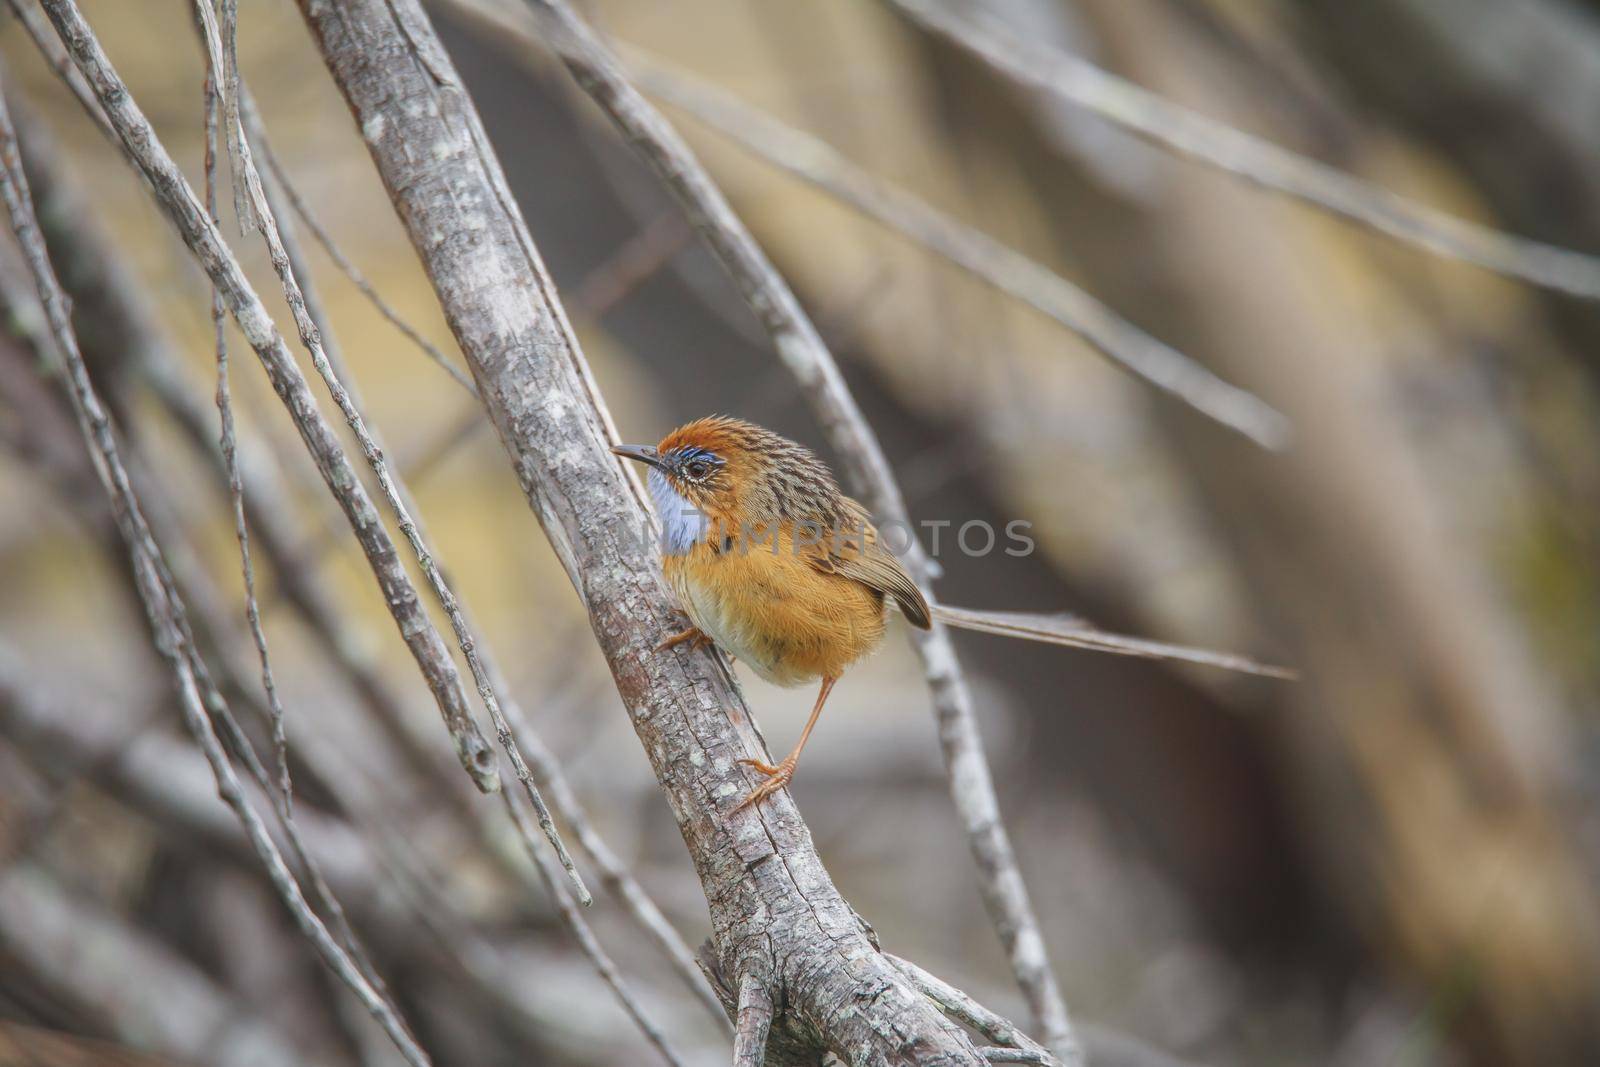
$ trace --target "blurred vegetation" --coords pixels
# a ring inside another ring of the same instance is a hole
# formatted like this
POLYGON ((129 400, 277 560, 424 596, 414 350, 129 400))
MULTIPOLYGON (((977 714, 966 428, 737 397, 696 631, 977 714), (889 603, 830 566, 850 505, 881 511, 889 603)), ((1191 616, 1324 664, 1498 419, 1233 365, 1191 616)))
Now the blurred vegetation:
MULTIPOLYGON (((1600 672, 1600 309, 1399 244, 1166 154, 932 39, 886 4, 844 0, 590 0, 596 25, 714 83, 1073 280, 1140 326, 1290 415, 1294 446, 1269 455, 1141 386, 1060 327, 669 109, 823 328, 921 518, 1031 521, 1035 555, 943 556, 942 599, 975 607, 1074 611, 1110 628, 1296 663, 1293 686, 963 636, 1002 796, 1070 1008, 1201 1063, 1581 1064, 1600 1058, 1600 928, 1596 759, 1600 672)), ((1078 54, 1198 111, 1464 218, 1566 247, 1600 253, 1600 11, 1552 0, 994 0, 985 6, 1031 41, 1078 54)), ((304 992, 322 979, 253 869, 139 808, 94 773, 65 785, 42 831, 23 833, 52 768, 0 720, 0 902, 38 883, 154 941, 317 1063, 387 1062, 343 1011, 304 992)), ((692 944, 705 934, 704 904, 580 613, 491 432, 474 432, 412 482, 445 564, 597 821, 692 944)), ((1021 1012, 950 814, 927 700, 911 658, 894 643, 836 692, 796 795, 837 882, 886 943, 1015 1016, 1021 1012)), ((25 359, 0 384, 0 638, 54 703, 113 738, 174 732, 177 721, 90 488, 55 476, 22 439, 37 430, 25 359)), ((607 279, 619 247, 677 211, 547 57, 528 54, 441 4, 433 9, 564 297, 607 279)), ((649 440, 693 415, 729 411, 818 446, 821 437, 748 313, 703 249, 669 231, 666 261, 597 317, 574 318, 624 439, 649 440)), ((239 56, 287 169, 343 248, 411 324, 453 355, 450 334, 348 116, 292 6, 245 0, 239 56)), ((203 397, 213 388, 208 289, 137 181, 9 23, 0 39, 10 96, 44 126, 203 397)), ((444 882, 464 916, 526 966, 547 1062, 632 1062, 648 1054, 555 924, 551 910, 486 859, 468 856, 444 882)), ((290 526, 323 556, 319 571, 432 747, 445 748, 426 697, 350 539, 331 535, 329 502, 241 338, 233 336, 237 406, 263 463, 281 461, 290 526)), ((352 373, 401 465, 415 462, 474 406, 316 253, 320 284, 352 373)), ((173 154, 200 181, 202 61, 185 3, 96 0, 82 5, 173 154)), ((135 367, 101 366, 125 434, 175 506, 170 524, 242 622, 236 551, 224 502, 135 367)), ((387 758, 321 650, 273 593, 263 603, 293 733, 324 733, 379 776, 387 758)), ((0 921, 0 1017, 177 1056, 161 1034, 47 984, 0 921)), ((470 1005, 393 933, 373 934, 443 1063, 512 1063, 528 1034, 473 1033, 470 1005)), ((593 921, 684 1045, 724 1059, 718 1036, 613 909, 593 921)), ((794 736, 812 697, 743 679, 770 739, 794 736)), ((258 241, 233 241, 264 295, 278 291, 258 241)), ((448 851, 447 827, 413 795, 419 841, 448 851)), ((220 640, 249 661, 241 626, 220 640)))

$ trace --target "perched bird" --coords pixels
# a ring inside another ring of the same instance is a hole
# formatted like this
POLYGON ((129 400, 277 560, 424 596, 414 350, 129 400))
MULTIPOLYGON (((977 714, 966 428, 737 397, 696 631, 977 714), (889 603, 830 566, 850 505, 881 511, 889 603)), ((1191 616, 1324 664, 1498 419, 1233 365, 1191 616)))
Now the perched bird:
POLYGON ((617 446, 613 452, 649 464, 648 484, 663 527, 663 572, 692 625, 657 646, 665 649, 686 641, 713 642, 768 681, 786 688, 820 680, 816 702, 795 749, 775 766, 756 759, 740 760, 767 777, 739 806, 753 805, 787 784, 833 686, 847 667, 874 651, 883 641, 889 604, 894 604, 912 625, 925 629, 932 625, 928 603, 903 565, 880 542, 863 506, 843 494, 831 472, 809 449, 751 423, 715 416, 691 422, 667 435, 657 446, 617 446))
POLYGON ((820 680, 818 697, 794 749, 774 766, 757 759, 739 760, 767 777, 738 806, 752 806, 787 785, 834 684, 848 667, 882 644, 891 605, 914 627, 929 629, 934 618, 963 628, 1119 654, 1180 659, 1253 673, 1283 676, 1285 672, 1238 657, 1106 634, 1067 617, 932 607, 902 563, 884 546, 864 507, 841 491, 832 473, 811 450, 746 420, 708 416, 673 430, 655 446, 617 445, 613 453, 648 465, 648 486, 662 525, 662 569, 691 625, 658 644, 657 652, 691 641, 693 648, 711 642, 773 684, 790 687, 820 680))

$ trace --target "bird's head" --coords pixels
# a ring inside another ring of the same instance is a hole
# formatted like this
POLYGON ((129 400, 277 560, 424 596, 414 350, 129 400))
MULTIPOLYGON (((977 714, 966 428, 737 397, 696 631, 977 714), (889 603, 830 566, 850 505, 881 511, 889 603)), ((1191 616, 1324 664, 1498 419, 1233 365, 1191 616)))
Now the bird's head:
POLYGON ((738 531, 742 524, 767 522, 783 518, 821 519, 827 512, 826 504, 838 497, 838 487, 830 472, 813 453, 788 439, 743 420, 718 416, 699 419, 669 433, 655 446, 621 445, 611 448, 614 453, 648 465, 651 494, 671 544, 697 540, 710 528, 738 531))

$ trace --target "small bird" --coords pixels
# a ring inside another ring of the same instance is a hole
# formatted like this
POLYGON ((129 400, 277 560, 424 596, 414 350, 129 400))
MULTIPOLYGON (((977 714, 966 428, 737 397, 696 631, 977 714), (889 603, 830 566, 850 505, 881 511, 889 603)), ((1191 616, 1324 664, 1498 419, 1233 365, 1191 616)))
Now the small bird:
POLYGON ((863 506, 842 493, 832 473, 811 450, 751 423, 725 416, 694 421, 668 434, 656 447, 621 445, 611 451, 649 465, 648 485, 663 528, 663 570, 691 625, 662 642, 657 651, 689 641, 698 646, 711 641, 771 683, 792 687, 820 680, 818 696, 795 749, 773 766, 755 758, 740 761, 767 777, 738 807, 752 806, 787 785, 832 688, 847 667, 875 651, 883 641, 890 603, 916 628, 931 627, 929 605, 903 564, 881 544, 863 506))
POLYGON ((711 642, 773 684, 789 688, 820 680, 818 697, 794 749, 774 766, 756 758, 739 760, 766 777, 739 805, 740 809, 756 804, 788 784, 834 684, 848 667, 875 651, 883 641, 891 605, 915 628, 930 629, 934 618, 967 629, 1118 654, 1186 661, 1283 678, 1288 672, 1234 656, 1105 633, 1069 617, 969 610, 930 604, 903 564, 884 546, 863 505, 843 494, 832 473, 812 451, 775 433, 737 418, 712 416, 678 427, 654 446, 618 445, 611 452, 648 465, 648 486, 662 525, 662 569, 691 625, 658 644, 657 652, 690 642, 693 649, 711 642))

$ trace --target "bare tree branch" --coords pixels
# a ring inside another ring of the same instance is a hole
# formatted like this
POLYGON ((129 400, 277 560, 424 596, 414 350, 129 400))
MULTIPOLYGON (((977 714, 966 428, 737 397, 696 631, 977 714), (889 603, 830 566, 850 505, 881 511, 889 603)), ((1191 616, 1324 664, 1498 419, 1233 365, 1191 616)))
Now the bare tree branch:
MULTIPOLYGON (((272 206, 268 203, 235 100, 230 105, 230 147, 237 141, 238 162, 252 205, 251 225, 259 227, 268 247, 273 267, 281 283, 303 346, 356 438, 385 499, 437 599, 450 620, 457 643, 471 671, 480 698, 490 716, 500 742, 537 815, 539 826, 559 859, 574 892, 585 906, 593 901, 555 827, 549 810, 529 773, 501 707, 501 699, 484 667, 478 640, 418 521, 413 516, 414 504, 392 472, 378 440, 324 348, 322 332, 308 308, 304 283, 297 276, 272 206)), ((205 0, 197 0, 213 65, 227 62, 214 19, 205 0)))
POLYGON ((509 792, 503 798, 509 817, 521 830, 527 853, 545 886, 564 923, 586 957, 626 1012, 665 1061, 675 1067, 682 1067, 683 1061, 668 1041, 660 1028, 644 1009, 578 909, 560 887, 555 868, 528 831, 525 816, 509 792))
POLYGON ((762 1067, 766 1056, 768 1035, 771 1027, 774 1008, 771 993, 759 978, 747 974, 740 982, 736 1012, 736 1029, 732 1067, 762 1067))
POLYGON ((1427 207, 1178 105, 1078 58, 1016 37, 994 16, 967 4, 957 16, 943 0, 889 0, 918 24, 1014 80, 1045 90, 1165 149, 1324 210, 1408 244, 1526 282, 1589 300, 1600 300, 1600 258, 1492 230, 1427 207))
MULTIPOLYGON (((932 228, 939 235, 930 243, 927 216, 936 214, 907 194, 873 185, 867 178, 846 199, 861 211, 899 227, 909 215, 917 217, 909 235, 1064 323, 1125 370, 1268 449, 1282 448, 1290 432, 1285 417, 1251 393, 1229 384, 1183 354, 1141 332, 1086 293, 984 234, 945 222, 932 228)), ((785 339, 831 357, 793 297, 681 137, 626 80, 620 68, 586 26, 579 32, 563 20, 564 0, 526 0, 554 23, 554 31, 537 42, 557 49, 578 80, 596 99, 639 153, 677 197, 778 345, 779 352, 811 396, 834 391, 828 377, 808 369, 784 348, 785 339), (777 277, 787 301, 762 280, 777 277)), ((876 513, 905 513, 901 496, 877 489, 877 481, 893 478, 887 466, 864 456, 846 471, 851 483, 864 489, 876 513)), ((533 42, 531 26, 495 0, 448 0, 453 5, 533 42)), ((822 143, 800 145, 792 140, 780 154, 786 168, 848 165, 822 143)), ((831 438, 844 433, 836 427, 847 422, 840 401, 812 401, 831 438)), ((666 92, 661 84, 670 74, 646 87, 681 107, 692 91, 683 77, 666 92)), ((699 112, 720 109, 706 102, 711 90, 696 86, 696 116, 723 127, 699 112)), ((859 430, 845 446, 835 445, 843 453, 861 449, 859 430)), ((750 121, 744 120, 741 134, 723 130, 748 144, 750 121)), ((764 153, 772 150, 773 132, 763 129, 764 153)), ((663 69, 658 60, 649 62, 655 73, 663 69)))
POLYGON ((301 6, 424 264, 531 505, 583 601, 634 725, 693 856, 710 908, 716 955, 731 973, 759 975, 783 996, 783 1031, 814 1054, 828 1049, 856 1064, 982 1064, 973 1046, 878 953, 821 866, 792 802, 782 794, 759 810, 733 811, 754 781, 734 760, 759 749, 743 704, 717 660, 703 651, 655 655, 651 650, 672 618, 669 598, 645 536, 645 514, 636 488, 606 451, 615 438, 582 357, 472 106, 416 0, 354 0, 336 6, 306 1, 301 6), (410 148, 431 145, 424 159, 410 148))
POLYGON ((194 194, 110 64, 75 5, 68 0, 46 0, 45 10, 105 113, 186 242, 219 287, 243 333, 260 358, 270 380, 289 411, 324 480, 342 508, 385 595, 386 602, 439 707, 462 764, 480 790, 491 793, 500 787, 494 754, 473 722, 455 665, 427 614, 378 514, 330 426, 321 415, 302 375, 263 305, 194 194))
MULTIPOLYGON (((433 761, 415 745, 395 695, 337 615, 336 607, 311 575, 313 563, 291 547, 292 537, 282 526, 289 505, 274 494, 261 495, 274 485, 264 469, 244 476, 244 505, 286 597, 318 639, 317 644, 351 680, 376 721, 386 730, 427 781, 432 781, 433 761)), ((484 664, 499 692, 505 694, 504 711, 524 751, 532 775, 599 871, 602 882, 659 948, 719 1026, 732 1028, 723 1008, 699 970, 691 950, 623 862, 595 830, 554 755, 531 728, 484 648, 484 664)), ((108 311, 127 327, 119 333, 173 417, 209 463, 225 468, 221 455, 207 438, 204 416, 165 344, 129 289, 111 276, 115 253, 85 229, 84 205, 75 203, 69 214, 76 277, 88 271, 102 277, 108 311)), ((596 313, 618 300, 680 247, 688 230, 681 222, 669 227, 659 221, 628 242, 584 283, 596 313)), ((291 228, 284 226, 283 243, 304 282, 307 305, 321 330, 331 362, 337 349, 318 308, 315 290, 296 250, 291 228)), ((253 147, 271 162, 273 158, 247 91, 241 113, 253 147)), ((62 184, 52 159, 32 149, 29 165, 55 188, 62 184)), ((83 81, 46 27, 44 42, 53 46, 75 81, 83 81)), ((310 209, 301 204, 301 219, 311 221, 310 209)), ((270 180, 264 184, 270 202, 275 188, 270 180)), ((281 206, 272 207, 281 224, 285 216, 281 206)), ((474 424, 488 423, 479 407, 474 424)), ((88 95, 87 102, 100 115, 98 102, 88 95)), ((242 452, 236 457, 242 466, 249 456, 242 452)))
MULTIPOLYGON (((289 206, 334 264, 380 314, 403 335, 470 393, 476 395, 476 387, 469 377, 436 346, 405 320, 394 306, 387 301, 365 275, 342 250, 314 213, 299 191, 267 142, 263 138, 258 147, 271 179, 276 182, 289 206)), ((247 102, 246 123, 252 122, 252 111, 247 102)))
MULTIPOLYGON (((554 47, 576 79, 678 199, 768 333, 843 462, 847 478, 880 520, 911 528, 902 495, 875 436, 849 392, 832 357, 794 295, 681 137, 628 81, 607 49, 564 0, 527 0, 548 28, 541 40, 554 47)), ((978 870, 984 903, 1046 1043, 1070 1064, 1079 1058, 1077 1043, 1009 837, 1002 820, 965 677, 945 628, 936 621, 932 630, 911 632, 931 693, 952 796, 978 870)), ((933 565, 914 540, 908 561, 923 587, 936 575, 933 565)), ((473 2, 473 10, 494 11, 473 2)))
POLYGON ((622 54, 646 91, 689 113, 760 157, 818 187, 1060 323, 1124 369, 1224 423, 1241 429, 1264 446, 1283 447, 1292 435, 1288 419, 1253 394, 1225 382, 1198 363, 1129 322, 1087 292, 996 239, 937 210, 915 196, 864 171, 821 140, 786 125, 768 115, 638 49, 628 48, 622 54))
POLYGON ((328 964, 364 1004, 410 1064, 425 1065, 430 1060, 408 1035, 405 1026, 311 909, 263 823, 245 797, 240 782, 219 743, 204 708, 183 633, 174 617, 180 607, 161 577, 160 554, 139 507, 105 413, 79 353, 64 296, 48 258, 31 205, 8 112, 0 96, 0 195, 5 201, 12 228, 28 262, 65 368, 73 407, 103 485, 112 502, 118 528, 126 542, 157 647, 173 671, 186 724, 210 762, 220 795, 234 810, 279 893, 302 930, 328 964))

